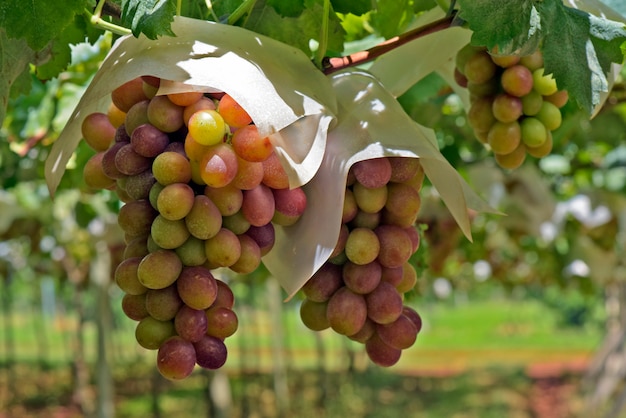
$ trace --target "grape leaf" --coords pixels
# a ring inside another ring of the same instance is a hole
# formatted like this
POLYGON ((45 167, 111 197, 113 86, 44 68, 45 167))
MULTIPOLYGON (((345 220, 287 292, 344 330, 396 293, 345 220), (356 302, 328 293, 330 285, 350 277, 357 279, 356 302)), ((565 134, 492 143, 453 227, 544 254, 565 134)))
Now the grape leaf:
MULTIPOLYGON (((303 12, 296 17, 285 17, 280 15, 268 2, 261 0, 256 3, 244 26, 244 27, 300 49, 309 55, 311 54, 310 43, 311 39, 319 40, 321 23, 323 15, 323 6, 320 0, 305 0, 303 12)), ((338 52, 343 51, 343 42, 345 33, 336 14, 331 12, 329 22, 328 49, 338 52)))
POLYGON ((372 12, 370 22, 372 27, 383 37, 388 38, 395 36, 404 31, 404 30, 414 16, 413 5, 409 0, 385 1, 377 1, 375 10, 372 12))
POLYGON ((336 12, 346 14, 351 13, 358 16, 362 15, 370 11, 372 5, 371 0, 331 0, 332 7, 336 12))
POLYGON ((171 28, 171 24, 176 13, 176 5, 174 0, 122 0, 122 8, 121 23, 132 30, 133 35, 138 36, 141 32, 150 39, 155 39, 162 35, 174 36, 175 35, 171 28))
POLYGON ((623 62, 622 46, 626 40, 626 29, 623 24, 592 15, 586 12, 566 6, 559 0, 514 0, 503 2, 496 0, 458 0, 461 6, 460 17, 468 21, 469 26, 473 31, 472 44, 486 46, 489 50, 496 49, 502 53, 526 53, 535 43, 542 42, 546 72, 553 74, 559 88, 567 90, 574 101, 591 115, 601 102, 605 92, 609 90, 612 80, 607 78, 613 63, 619 64, 623 62))
POLYGON ((25 38, 29 47, 35 51, 41 50, 71 22, 76 14, 80 14, 89 4, 91 0, 66 0, 61 3, 47 0, 31 0, 27 1, 17 0, 3 0, 0 9, 0 27, 5 27, 9 38, 25 38))
POLYGON ((27 42, 23 39, 12 39, 8 38, 4 28, 0 28, 0 126, 2 125, 8 104, 9 98, 17 93, 25 91, 16 91, 15 86, 21 86, 23 89, 25 85, 30 86, 29 62, 34 60, 36 55, 34 51, 28 47, 27 42))

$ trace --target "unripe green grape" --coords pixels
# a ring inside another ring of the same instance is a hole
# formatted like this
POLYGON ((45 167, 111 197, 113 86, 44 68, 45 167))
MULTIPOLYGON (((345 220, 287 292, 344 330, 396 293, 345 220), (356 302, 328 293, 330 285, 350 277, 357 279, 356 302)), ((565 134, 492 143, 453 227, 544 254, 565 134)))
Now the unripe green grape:
POLYGON ((306 327, 314 331, 321 331, 330 327, 330 324, 326 315, 328 302, 315 302, 308 299, 304 299, 300 306, 300 311, 299 311, 302 322, 306 327))
POLYGON ((157 198, 157 208, 161 216, 168 220, 174 221, 182 219, 188 215, 194 205, 195 200, 194 191, 187 183, 173 183, 164 187, 159 194, 157 198))
POLYGON ((386 185, 376 188, 367 188, 358 182, 353 185, 353 192, 356 204, 360 210, 369 213, 377 213, 384 207, 387 200, 387 187, 386 185))
POLYGON ((559 108, 550 102, 544 101, 540 110, 535 117, 543 123, 548 130, 553 131, 560 127, 562 122, 562 116, 559 108))
POLYGON ((189 119, 188 123, 189 133, 193 139, 202 145, 206 145, 208 146, 220 143, 223 139, 226 132, 226 126, 223 118, 216 110, 200 110, 192 115, 189 119))
POLYGON ((247 232, 251 226, 250 222, 248 220, 245 216, 241 210, 233 215, 222 217, 222 227, 227 229, 231 231, 237 235, 243 234, 247 232))
POLYGON ((185 266, 201 266, 207 261, 206 257, 204 240, 191 236, 181 245, 174 250, 185 266))
POLYGON ((544 75, 544 68, 539 68, 533 72, 533 89, 540 93, 541 95, 546 96, 552 95, 558 91, 556 81, 551 74, 544 75))
POLYGON ((116 268, 114 274, 114 278, 119 288, 126 293, 132 295, 138 295, 146 293, 147 289, 139 280, 137 270, 142 258, 138 257, 133 257, 123 260, 116 268))
POLYGON ((145 256, 141 261, 137 269, 137 273, 138 279, 143 285, 149 289, 161 289, 169 286, 176 281, 183 267, 181 260, 175 252, 170 250, 158 250, 145 256))
POLYGON ((512 170, 517 168, 521 166, 524 161, 526 157, 526 148, 524 144, 520 143, 518 147, 510 153, 506 154, 494 154, 495 160, 499 166, 503 168, 512 170))
POLYGON ((172 284, 164 288, 158 289, 149 289, 146 295, 146 309, 150 316, 160 321, 168 321, 173 319, 179 310, 184 305, 179 295, 177 289, 176 284, 172 284))
POLYGON ((350 223, 350 228, 364 228, 373 229, 377 227, 380 223, 382 218, 382 213, 378 212, 370 213, 359 210, 355 216, 350 223))
POLYGON ((522 97, 529 93, 533 88, 533 73, 526 67, 522 65, 515 65, 505 69, 501 76, 501 85, 506 92, 517 97, 522 97))
POLYGON ((537 114, 541 108, 544 99, 543 96, 536 91, 532 89, 529 93, 521 98, 522 104, 522 108, 523 114, 529 116, 533 116, 537 114))
POLYGON ((552 150, 553 146, 553 140, 551 132, 547 130, 547 137, 545 142, 541 146, 537 147, 526 147, 526 152, 530 155, 536 158, 540 158, 544 157, 549 154, 552 150))
POLYGON ((495 97, 492 106, 492 111, 495 118, 499 121, 505 123, 516 121, 522 114, 522 103, 520 98, 504 93, 506 94, 501 94, 495 97))
POLYGON ((224 187, 216 188, 206 186, 204 193, 207 197, 209 197, 218 209, 222 216, 228 216, 237 213, 241 208, 243 200, 243 192, 230 184, 224 187))
POLYGON ((205 241, 205 250, 208 262, 219 267, 230 267, 238 260, 241 254, 241 246, 239 238, 231 231, 222 227, 219 232, 213 237, 205 241))
POLYGON ((157 350, 162 345, 164 341, 175 334, 174 325, 172 321, 159 321, 150 316, 147 316, 138 323, 135 330, 135 337, 140 346, 149 350, 157 350))
POLYGON ((151 229, 151 235, 157 245, 165 249, 175 249, 184 243, 189 238, 190 233, 186 226, 184 219, 172 220, 167 219, 161 215, 158 215, 154 220, 151 229))
POLYGON ((132 134, 137 127, 144 124, 148 124, 149 121, 147 113, 150 102, 149 100, 144 100, 135 104, 130 108, 126 114, 125 120, 123 125, 124 130, 128 137, 128 141, 130 141, 132 134))
POLYGON ((482 97, 491 96, 497 93, 499 89, 498 79, 494 77, 482 83, 468 82, 467 87, 468 91, 470 94, 470 99, 473 100, 477 97, 482 97))
POLYGON ((480 84, 485 82, 494 77, 496 73, 497 67, 486 51, 481 51, 468 58, 465 64, 463 73, 467 78, 469 82, 480 84))
POLYGON ((238 236, 240 243, 241 252, 238 260, 230 266, 230 269, 240 274, 247 274, 251 273, 257 269, 261 262, 261 251, 258 245, 250 236, 244 234, 238 236))
POLYGON ((508 154, 517 148, 521 141, 521 130, 518 122, 512 122, 508 123, 496 122, 489 131, 488 136, 488 142, 494 153, 501 154, 508 154))
POLYGON ((493 97, 482 97, 473 101, 467 115, 469 123, 475 131, 488 131, 496 121, 492 111, 493 103, 493 97))
POLYGON ((528 117, 523 119, 520 123, 521 133, 521 137, 523 142, 526 146, 533 147, 539 147, 546 141, 547 137, 547 132, 546 128, 541 121, 533 117, 528 117))
POLYGON ((349 260, 356 264, 367 264, 375 260, 379 254, 380 244, 377 235, 371 230, 364 228, 356 228, 351 231, 346 242, 345 249, 345 253, 349 260))
POLYGON ((189 161, 185 156, 173 151, 167 151, 160 154, 153 160, 152 167, 153 174, 157 181, 163 185, 166 185, 174 183, 188 183, 191 179, 191 167, 189 161))
POLYGON ((462 73, 464 72, 464 68, 466 63, 469 58, 479 52, 483 51, 484 48, 471 45, 472 44, 467 44, 461 48, 457 53, 455 57, 455 64, 457 69, 462 73))
POLYGON ((352 188, 347 188, 344 194, 344 202, 342 212, 342 223, 344 224, 350 222, 356 215, 358 211, 358 207, 356 201, 352 188))
POLYGON ((186 225, 191 235, 201 240, 205 240, 215 236, 222 226, 222 216, 218 208, 208 196, 204 195, 196 195, 191 209, 185 218, 186 225))

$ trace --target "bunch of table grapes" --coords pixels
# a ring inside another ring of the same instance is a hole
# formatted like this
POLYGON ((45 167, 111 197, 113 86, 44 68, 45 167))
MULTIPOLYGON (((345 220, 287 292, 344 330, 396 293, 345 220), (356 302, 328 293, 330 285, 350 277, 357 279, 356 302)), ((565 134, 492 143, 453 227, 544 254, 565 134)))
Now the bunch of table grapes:
POLYGON ((367 355, 376 364, 387 367, 397 363, 403 350, 413 345, 423 323, 417 312, 404 304, 403 295, 415 286, 417 279, 416 270, 408 260, 419 247, 420 239, 415 223, 421 203, 419 192, 423 181, 424 172, 418 159, 401 157, 384 157, 358 162, 350 170, 346 188, 340 237, 331 257, 302 288, 305 298, 300 311, 303 323, 312 330, 320 331, 329 328, 353 340, 364 344, 367 355))
POLYGON ((125 234, 126 247, 123 260, 115 271, 115 281, 125 293, 121 306, 128 317, 137 321, 136 338, 141 347, 157 351, 157 368, 168 379, 184 379, 196 366, 215 370, 225 363, 228 351, 223 341, 235 332, 238 326, 237 316, 233 310, 234 296, 228 285, 212 275, 216 268, 228 268, 240 274, 250 273, 259 266, 261 259, 274 245, 274 225, 291 225, 297 221, 306 207, 306 196, 301 188, 290 189, 287 176, 267 137, 261 137, 247 112, 228 94, 209 95, 198 92, 155 95, 161 80, 147 76, 129 81, 111 92, 112 103, 107 113, 93 113, 85 117, 82 126, 83 138, 97 153, 85 164, 84 177, 89 187, 115 190, 124 204, 119 211, 118 222, 125 234))
POLYGON ((519 167, 524 161, 527 154, 539 158, 548 155, 553 147, 552 132, 561 125, 562 119, 560 108, 564 106, 568 99, 567 90, 558 90, 556 82, 551 75, 544 74, 543 56, 540 50, 526 56, 498 56, 489 54, 486 49, 467 45, 459 51, 456 57, 455 79, 459 85, 468 89, 470 93, 471 105, 467 116, 477 138, 483 143, 488 144, 495 155, 495 160, 501 167, 511 169, 519 167))

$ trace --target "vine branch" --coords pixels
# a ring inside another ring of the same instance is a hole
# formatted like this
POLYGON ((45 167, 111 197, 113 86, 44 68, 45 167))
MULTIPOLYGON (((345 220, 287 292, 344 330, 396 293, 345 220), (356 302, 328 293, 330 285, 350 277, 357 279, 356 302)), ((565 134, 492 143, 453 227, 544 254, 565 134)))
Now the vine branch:
POLYGON ((443 18, 390 39, 367 50, 361 51, 342 57, 325 57, 322 63, 322 71, 326 74, 330 74, 349 67, 359 65, 373 60, 381 55, 409 42, 430 34, 446 29, 454 25, 456 15, 452 13, 443 18))

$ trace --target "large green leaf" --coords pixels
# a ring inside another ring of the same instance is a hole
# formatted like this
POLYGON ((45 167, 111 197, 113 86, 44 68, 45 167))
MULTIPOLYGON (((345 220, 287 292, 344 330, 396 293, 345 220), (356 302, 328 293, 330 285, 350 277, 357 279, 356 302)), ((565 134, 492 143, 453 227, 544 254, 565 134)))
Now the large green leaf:
POLYGON ((17 93, 14 87, 20 79, 25 78, 26 85, 30 85, 29 62, 35 60, 36 55, 34 51, 28 47, 27 42, 23 39, 12 39, 8 38, 4 29, 0 27, 0 126, 2 125, 8 104, 9 99, 12 93, 17 93))
POLYGON ((335 246, 339 235, 347 175, 351 166, 358 161, 386 156, 418 157, 430 181, 436 188, 465 235, 471 239, 468 207, 480 211, 491 211, 487 204, 475 194, 437 149, 434 132, 415 123, 404 111, 397 101, 372 74, 356 70, 338 73, 331 77, 339 104, 338 124, 329 131, 326 149, 322 165, 313 179, 303 187, 307 195, 307 210, 294 226, 276 228, 276 241, 273 249, 264 258, 264 263, 268 269, 280 282, 289 295, 293 296, 310 277, 328 258, 335 246))
MULTIPOLYGON (((293 187, 306 183, 316 172, 322 159, 327 127, 332 120, 336 105, 334 93, 328 80, 300 50, 241 28, 181 17, 175 19, 172 28, 177 36, 151 40, 142 35, 138 38, 126 35, 115 44, 77 106, 64 130, 53 146, 45 166, 46 179, 51 193, 55 191, 63 174, 65 167, 81 138, 80 126, 84 117, 92 112, 106 110, 110 99, 109 93, 116 87, 138 76, 151 75, 176 82, 168 87, 175 89, 184 84, 186 89, 215 90, 228 92, 248 111, 262 135, 272 135, 280 156, 300 166, 289 170, 293 187), (296 129, 282 130, 301 120, 296 129)), ((159 94, 166 93, 167 84, 159 94)))

